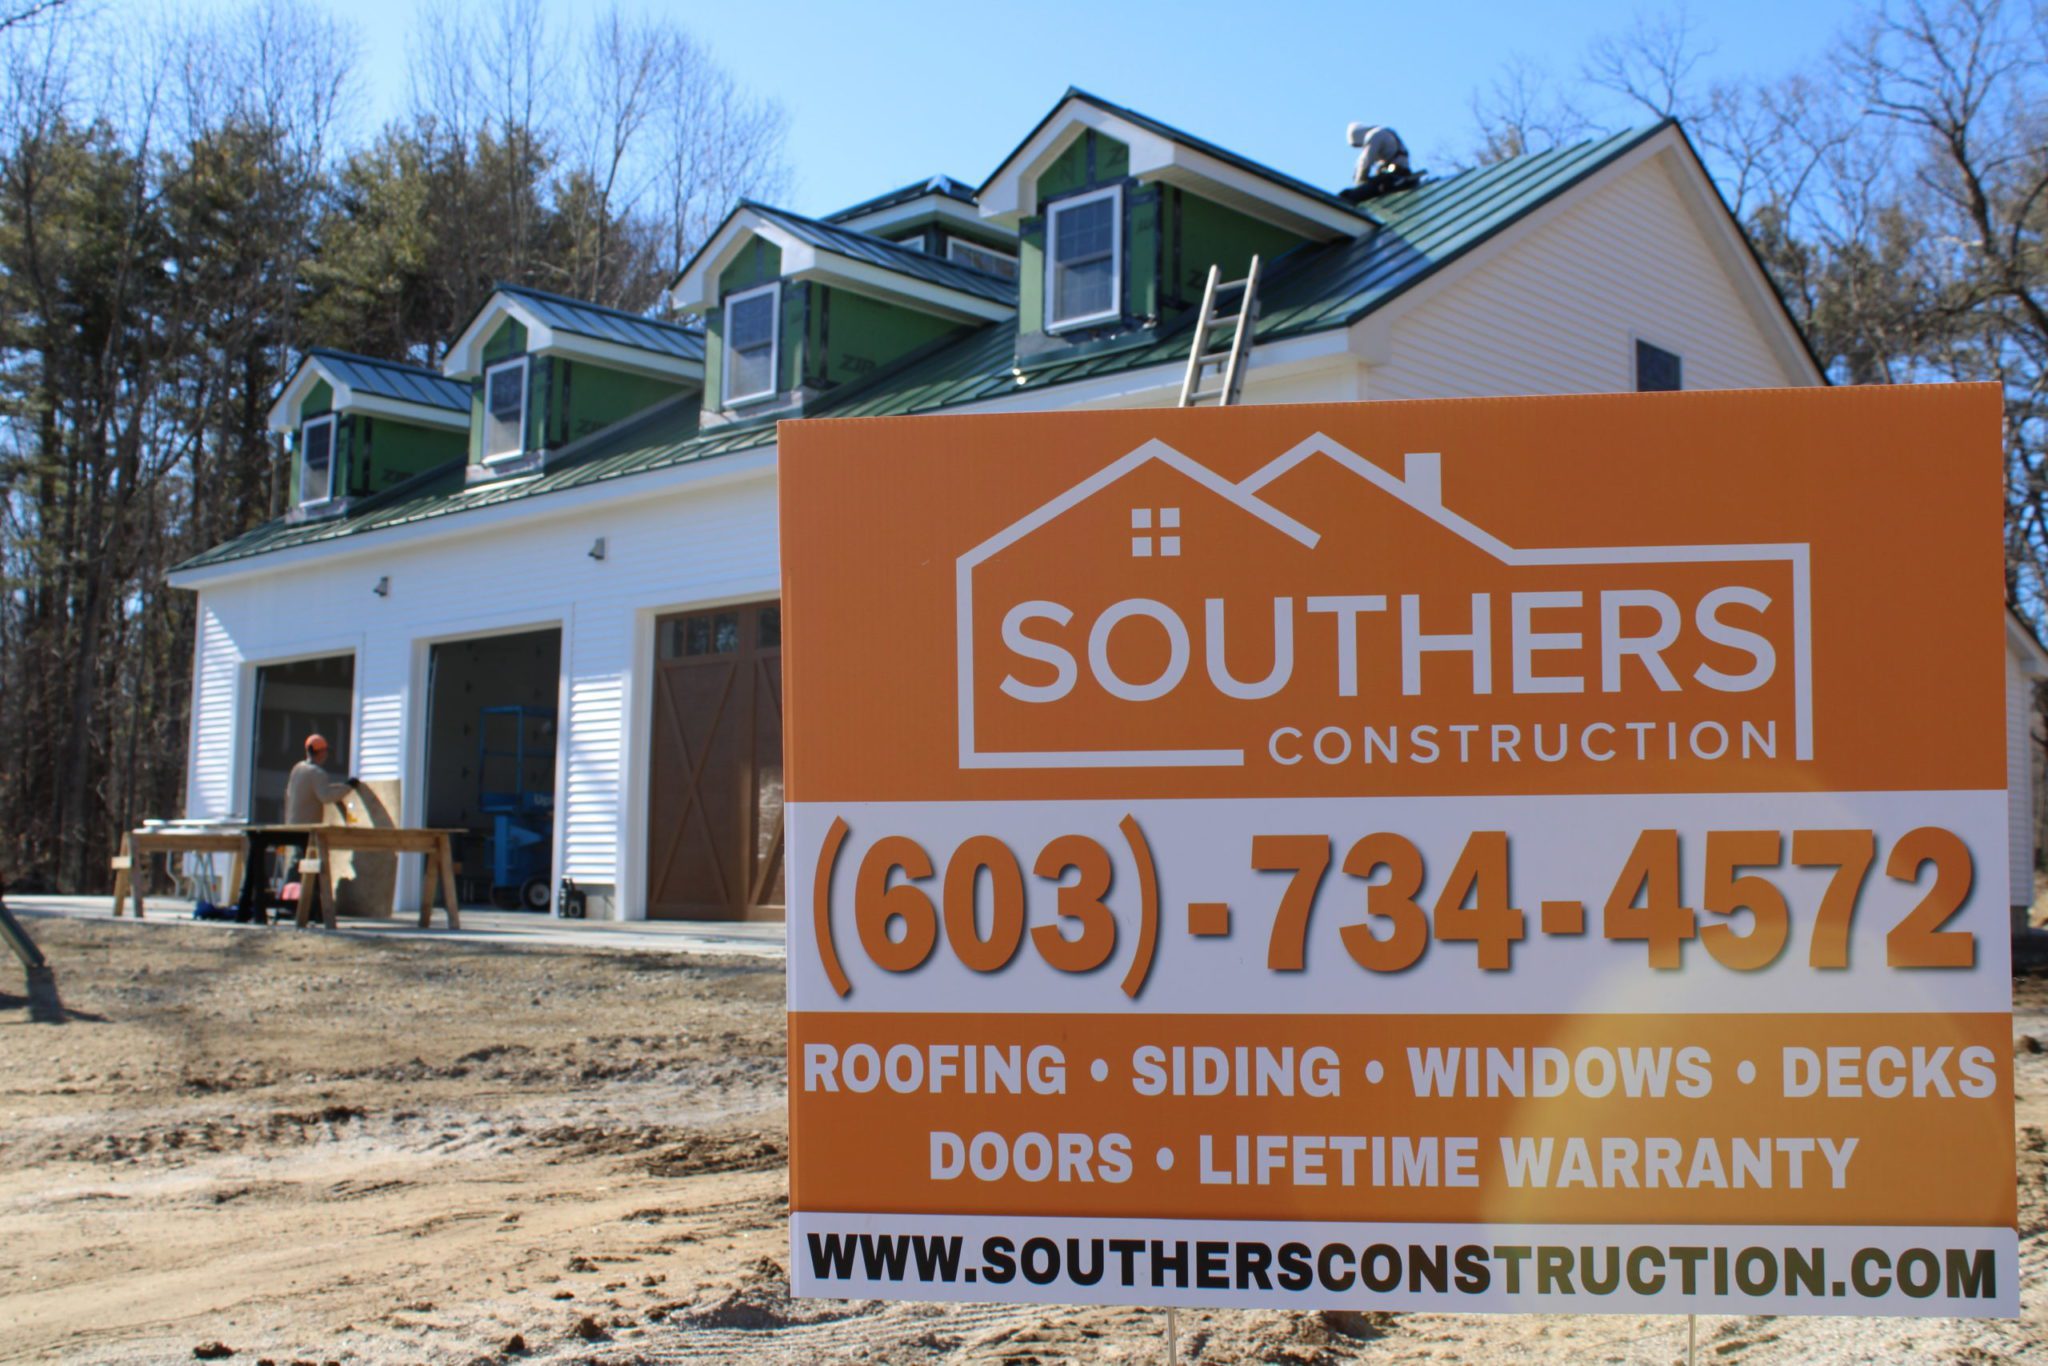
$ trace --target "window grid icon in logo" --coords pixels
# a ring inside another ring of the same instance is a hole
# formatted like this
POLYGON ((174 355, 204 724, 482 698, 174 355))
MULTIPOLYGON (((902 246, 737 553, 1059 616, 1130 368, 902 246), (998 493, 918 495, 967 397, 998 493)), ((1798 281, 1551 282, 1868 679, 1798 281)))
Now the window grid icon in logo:
MULTIPOLYGON (((1177 532, 1180 526, 1180 509, 1176 507, 1138 507, 1131 510, 1131 526, 1134 532, 1149 533, 1156 529, 1162 532, 1171 531, 1177 532)), ((1148 558, 1157 555, 1163 557, 1178 557, 1181 552, 1181 537, 1177 534, 1134 534, 1131 539, 1131 555, 1136 558, 1148 558)))

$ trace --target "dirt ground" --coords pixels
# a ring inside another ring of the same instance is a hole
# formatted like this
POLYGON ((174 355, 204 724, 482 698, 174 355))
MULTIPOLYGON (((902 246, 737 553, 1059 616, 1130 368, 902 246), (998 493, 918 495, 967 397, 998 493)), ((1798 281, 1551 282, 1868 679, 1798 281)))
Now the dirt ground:
MULTIPOLYGON (((315 933, 35 918, 28 923, 54 964, 72 1023, 32 1026, 11 961, 0 959, 0 1361, 183 1362, 229 1352, 236 1363, 591 1361, 944 1362, 1163 1361, 1162 1315, 1147 1311, 791 1301, 787 1292, 782 970, 763 960, 335 938, 315 933)), ((1678 1318, 1393 1316, 1328 1320, 1318 1315, 1182 1312, 1182 1361, 1672 1363, 1683 1359, 1686 1324, 1678 1318)), ((2048 1361, 2048 1054, 2021 1048, 2017 1062, 2024 1316, 2020 1321, 1701 1318, 1703 1362, 2048 1361)), ((2015 1033, 2048 1041, 2048 977, 2019 982, 2015 1033)))

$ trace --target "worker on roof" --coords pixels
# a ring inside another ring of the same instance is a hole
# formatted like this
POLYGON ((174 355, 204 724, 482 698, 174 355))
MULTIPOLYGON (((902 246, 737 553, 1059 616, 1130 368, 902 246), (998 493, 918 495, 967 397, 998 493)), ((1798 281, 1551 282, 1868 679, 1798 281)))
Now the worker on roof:
MULTIPOLYGON (((304 740, 305 759, 294 766, 288 777, 285 796, 284 826, 315 826, 324 823, 326 804, 340 804, 361 784, 354 776, 340 782, 330 778, 323 765, 330 749, 324 737, 315 732, 304 740)), ((291 862, 296 865, 296 851, 306 841, 294 831, 252 829, 249 833, 250 849, 236 916, 238 922, 266 923, 269 880, 266 856, 278 848, 289 848, 295 853, 291 862)))

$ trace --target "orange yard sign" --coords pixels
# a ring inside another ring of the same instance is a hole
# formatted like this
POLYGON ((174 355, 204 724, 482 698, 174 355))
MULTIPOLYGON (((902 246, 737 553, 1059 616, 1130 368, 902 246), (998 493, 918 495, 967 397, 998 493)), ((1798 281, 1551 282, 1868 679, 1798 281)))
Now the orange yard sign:
POLYGON ((785 423, 781 439, 788 723, 794 1259, 806 1294, 1156 1303, 1555 1310, 2008 1314, 2016 1310, 2005 857, 2000 401, 1990 386, 1399 403, 785 423))

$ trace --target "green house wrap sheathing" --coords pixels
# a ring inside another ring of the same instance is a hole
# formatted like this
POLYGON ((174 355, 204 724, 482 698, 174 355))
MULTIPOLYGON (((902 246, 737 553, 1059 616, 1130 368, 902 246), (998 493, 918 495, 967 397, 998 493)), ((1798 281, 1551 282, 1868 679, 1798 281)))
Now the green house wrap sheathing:
POLYGON ((1211 264, 1219 266, 1226 280, 1242 279, 1254 254, 1269 262, 1308 241, 1297 234, 1204 198, 1182 187, 1160 184, 1141 185, 1128 179, 1129 153, 1123 143, 1090 129, 1064 151, 1037 179, 1036 190, 1041 213, 1023 223, 1019 242, 1020 298, 1018 325, 1026 355, 1055 346, 1093 343, 1118 331, 1170 322, 1199 303, 1211 264), (1037 341, 1033 335, 1044 330, 1047 218, 1060 199, 1111 186, 1122 187, 1122 320, 1080 330, 1064 340, 1037 341))
MULTIPOLYGON (((332 496, 356 498, 384 491, 426 471, 463 457, 466 441, 463 432, 352 412, 335 414, 332 448, 333 470, 332 496)), ((325 379, 314 382, 298 409, 300 424, 333 411, 334 390, 325 379)), ((303 463, 303 437, 294 435, 293 500, 304 503, 306 474, 303 463)))
MULTIPOLYGON (((1019 298, 1018 331, 1026 338, 1043 331, 1045 323, 1046 230, 1045 211, 1052 200, 1125 182, 1129 172, 1129 149, 1124 143, 1089 128, 1048 165, 1035 181, 1040 214, 1023 220, 1019 234, 1019 298)), ((1125 316, 1143 316, 1151 292, 1133 290, 1131 188, 1125 188, 1124 295, 1121 304, 1125 316)), ((1157 211, 1154 193, 1146 213, 1144 261, 1138 268, 1150 273, 1156 261, 1157 211)))
POLYGON ((652 405, 694 389, 694 385, 616 369, 587 362, 551 356, 545 371, 540 425, 545 448, 552 450, 601 430, 652 405))
MULTIPOLYGON (((961 323, 851 290, 813 280, 783 282, 779 297, 775 394, 734 406, 775 406, 779 398, 800 390, 812 396, 871 376, 897 360, 944 337, 965 330, 961 323)), ((778 280, 782 253, 772 244, 756 236, 718 275, 720 306, 711 310, 705 391, 713 406, 724 406, 722 384, 724 299, 778 280)), ((970 272, 949 263, 920 261, 915 253, 886 243, 859 240, 862 260, 934 283, 956 285, 970 272)), ((861 234, 776 211, 756 208, 815 245, 847 254, 861 234)), ((1007 295, 1008 284, 975 274, 975 292, 998 297, 1007 295)))
MULTIPOLYGON (((775 282, 781 274, 781 250, 772 243, 758 237, 752 239, 720 273, 718 280, 718 295, 722 306, 711 310, 706 319, 705 393, 708 404, 721 405, 723 392, 724 312, 722 301, 737 293, 775 282)), ((785 391, 794 387, 794 367, 790 356, 778 355, 777 391, 785 391)), ((778 328, 785 336, 790 307, 790 287, 785 287, 778 328)))
POLYGON ((333 390, 326 380, 317 380, 311 387, 301 404, 298 416, 301 423, 330 411, 333 403, 333 390))
POLYGON ((346 462, 346 492, 352 498, 383 492, 425 472, 464 458, 466 439, 462 432, 443 428, 428 427, 392 418, 353 413, 342 423, 350 429, 346 462))
MULTIPOLYGON (((523 446, 526 451, 554 450, 695 387, 686 383, 554 355, 535 355, 528 359, 526 379, 526 417, 523 446)), ((528 343, 528 331, 516 320, 508 319, 497 328, 483 346, 484 368, 522 355, 528 343)), ((482 462, 483 381, 480 377, 473 386, 472 419, 467 447, 471 463, 482 462)))
MULTIPOLYGON (((1298 247, 1274 259, 1264 286, 1255 338, 1261 344, 1350 326, 1662 130, 1660 124, 1459 173, 1371 200, 1372 225, 1355 238, 1298 247)), ((183 568, 197 569, 279 551, 706 461, 773 444, 776 429, 771 421, 734 422, 698 432, 693 398, 666 401, 575 446, 539 477, 465 489, 459 461, 350 507, 343 516, 307 523, 270 522, 187 561, 183 568)), ((1019 359, 1016 321, 982 324, 828 394, 805 410, 809 416, 891 416, 925 413, 1156 366, 1172 378, 1186 359, 1191 318, 1156 332, 1135 334, 1118 345, 1019 359)))
POLYGON ((807 387, 821 391, 870 377, 887 365, 935 341, 963 330, 961 324, 881 301, 849 290, 813 284, 809 287, 803 343, 802 380, 807 387))

